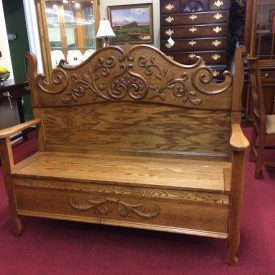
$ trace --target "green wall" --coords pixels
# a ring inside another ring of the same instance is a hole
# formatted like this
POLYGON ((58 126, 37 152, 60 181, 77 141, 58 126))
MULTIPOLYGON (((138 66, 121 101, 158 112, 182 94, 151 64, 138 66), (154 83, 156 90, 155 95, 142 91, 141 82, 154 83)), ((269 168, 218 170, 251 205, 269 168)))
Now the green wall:
MULTIPOLYGON (((14 78, 19 81, 23 81, 26 80, 26 75, 25 71, 24 58, 25 53, 29 51, 29 47, 27 33, 25 18, 24 13, 24 9, 22 0, 3 0, 3 4, 7 29, 8 34, 17 34, 17 39, 9 42, 11 56, 14 75, 14 78)), ((24 99, 24 106, 25 118, 28 119, 32 117, 32 113, 31 106, 30 96, 26 96, 24 99)))

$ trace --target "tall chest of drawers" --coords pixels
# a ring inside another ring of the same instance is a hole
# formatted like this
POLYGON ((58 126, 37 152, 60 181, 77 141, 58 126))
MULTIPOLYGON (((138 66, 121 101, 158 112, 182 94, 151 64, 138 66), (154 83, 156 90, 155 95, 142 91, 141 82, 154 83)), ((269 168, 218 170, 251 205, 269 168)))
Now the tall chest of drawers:
POLYGON ((219 77, 226 68, 227 64, 228 26, 230 0, 224 0, 160 0, 160 24, 161 50, 177 62, 185 64, 191 64, 195 62, 197 55, 202 57, 208 66, 212 67, 214 76, 219 77), (169 43, 169 38, 172 38, 172 43, 169 43))

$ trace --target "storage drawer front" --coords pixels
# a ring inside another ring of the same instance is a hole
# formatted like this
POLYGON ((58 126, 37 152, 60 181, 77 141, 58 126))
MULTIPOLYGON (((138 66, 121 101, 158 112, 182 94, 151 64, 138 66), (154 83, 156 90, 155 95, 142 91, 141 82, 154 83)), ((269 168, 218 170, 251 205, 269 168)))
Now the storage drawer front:
POLYGON ((228 12, 226 11, 221 11, 217 12, 214 11, 210 12, 195 13, 181 14, 176 14, 162 15, 161 18, 161 26, 167 26, 186 25, 203 24, 216 23, 220 23, 227 22, 228 20, 228 12))
POLYGON ((167 39, 171 36, 172 38, 176 38, 207 37, 216 37, 227 36, 227 25, 225 24, 216 24, 214 25, 198 25, 182 27, 165 27, 161 28, 161 39, 167 39))
POLYGON ((228 195, 222 194, 212 194, 181 191, 119 186, 111 186, 100 184, 86 184, 67 182, 57 182, 38 180, 16 179, 15 184, 15 190, 17 207, 19 215, 25 215, 91 222, 141 228, 152 229, 185 233, 183 229, 209 231, 214 232, 227 233, 228 205, 228 195))
POLYGON ((167 14, 171 13, 175 13, 179 12, 179 5, 178 0, 167 0, 163 1, 161 0, 160 3, 160 5, 161 13, 165 13, 167 14))
POLYGON ((229 9, 230 3, 230 1, 228 0, 209 0, 209 9, 212 10, 220 10, 229 9))
POLYGON ((170 52, 171 51, 181 51, 183 48, 185 51, 212 50, 220 50, 225 49, 227 41, 227 39, 225 38, 209 38, 211 39, 205 38, 201 38, 203 39, 184 39, 178 40, 180 39, 174 39, 175 43, 173 46, 169 44, 167 40, 162 40, 161 43, 161 50, 170 52))
POLYGON ((178 62, 184 64, 192 64, 196 62, 196 58, 195 57, 196 55, 201 56, 204 61, 205 61, 207 65, 216 64, 226 64, 226 52, 224 51, 211 51, 213 52, 207 51, 209 52, 183 52, 185 53, 179 52, 165 52, 169 57, 178 62))

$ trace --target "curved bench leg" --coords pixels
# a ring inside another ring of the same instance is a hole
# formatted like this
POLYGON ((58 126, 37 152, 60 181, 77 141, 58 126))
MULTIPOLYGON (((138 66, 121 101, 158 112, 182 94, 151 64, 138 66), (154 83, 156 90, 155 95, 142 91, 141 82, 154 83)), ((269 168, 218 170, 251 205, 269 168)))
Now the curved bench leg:
POLYGON ((229 244, 227 258, 227 263, 230 265, 236 265, 238 264, 238 260, 237 253, 239 248, 240 240, 240 232, 239 230, 235 230, 238 232, 231 233, 228 240, 229 244))
POLYGON ((13 233, 15 236, 20 236, 22 234, 23 230, 23 225, 21 217, 20 217, 16 215, 15 217, 12 217, 12 221, 13 233))
POLYGON ((231 183, 230 198, 229 210, 228 233, 228 241, 229 243, 227 259, 228 264, 233 265, 237 265, 238 263, 237 253, 239 248, 240 242, 240 218, 243 200, 243 192, 244 170, 244 161, 245 151, 234 151, 233 153, 232 168, 231 183))

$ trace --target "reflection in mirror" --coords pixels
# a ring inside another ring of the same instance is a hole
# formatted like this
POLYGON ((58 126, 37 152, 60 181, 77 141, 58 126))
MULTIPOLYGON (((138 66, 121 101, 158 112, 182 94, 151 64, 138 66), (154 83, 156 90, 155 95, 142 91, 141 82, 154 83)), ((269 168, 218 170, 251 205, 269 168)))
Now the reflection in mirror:
POLYGON ((257 7, 256 30, 256 41, 255 45, 256 49, 255 53, 261 59, 275 59, 275 5, 274 1, 266 0, 257 1, 257 7))
POLYGON ((79 65, 83 60, 83 54, 88 50, 96 50, 95 27, 95 11, 93 1, 89 0, 78 0, 80 1, 65 0, 61 1, 45 0, 45 14, 49 40, 49 44, 51 55, 52 68, 56 67, 61 59, 65 59, 69 65, 79 65))

